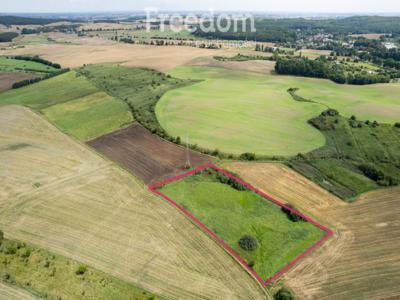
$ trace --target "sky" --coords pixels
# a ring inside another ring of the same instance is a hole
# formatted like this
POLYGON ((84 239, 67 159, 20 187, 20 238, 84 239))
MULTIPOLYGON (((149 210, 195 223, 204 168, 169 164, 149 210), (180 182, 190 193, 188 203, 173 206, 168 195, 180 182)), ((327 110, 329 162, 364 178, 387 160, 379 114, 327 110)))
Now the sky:
POLYGON ((74 12, 107 11, 140 11, 150 7, 155 7, 162 11, 169 10, 189 10, 191 11, 212 9, 218 11, 244 11, 281 12, 290 12, 313 13, 321 12, 328 13, 400 13, 400 0, 394 0, 303 0, 280 0, 276 1, 260 0, 160 0, 0 0, 0 13, 15 12, 74 12))

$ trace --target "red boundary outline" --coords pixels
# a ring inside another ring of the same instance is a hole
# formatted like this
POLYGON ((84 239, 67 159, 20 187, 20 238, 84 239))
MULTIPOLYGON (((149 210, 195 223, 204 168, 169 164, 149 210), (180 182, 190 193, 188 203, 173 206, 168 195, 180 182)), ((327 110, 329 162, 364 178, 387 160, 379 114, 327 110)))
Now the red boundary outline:
POLYGON ((224 248, 228 252, 248 270, 261 284, 265 286, 274 281, 300 260, 314 249, 322 244, 328 238, 333 235, 333 231, 325 227, 317 222, 280 202, 267 194, 245 182, 213 164, 209 164, 204 166, 173 177, 167 180, 155 184, 149 187, 149 190, 155 194, 160 196, 169 202, 181 211, 215 240, 221 244, 224 248), (181 179, 188 176, 210 168, 214 169, 235 180, 258 194, 280 206, 285 208, 300 216, 317 227, 326 232, 326 235, 309 248, 304 251, 298 256, 279 271, 273 276, 266 281, 265 281, 251 268, 245 263, 241 257, 237 254, 220 238, 215 234, 206 226, 179 204, 156 189, 167 184, 181 179))

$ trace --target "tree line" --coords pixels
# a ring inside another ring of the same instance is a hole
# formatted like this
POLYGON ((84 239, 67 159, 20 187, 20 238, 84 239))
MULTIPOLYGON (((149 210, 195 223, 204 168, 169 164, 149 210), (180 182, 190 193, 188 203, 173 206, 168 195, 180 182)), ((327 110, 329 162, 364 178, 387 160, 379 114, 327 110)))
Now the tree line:
POLYGON ((69 67, 65 69, 62 69, 56 72, 53 72, 48 74, 43 77, 39 77, 31 79, 28 79, 17 82, 12 85, 12 89, 15 89, 30 85, 41 81, 44 80, 49 79, 56 76, 63 74, 70 71, 69 67))
POLYGON ((324 57, 314 60, 303 57, 278 57, 275 67, 275 71, 279 74, 329 79, 340 84, 346 84, 360 85, 380 83, 387 83, 391 80, 390 76, 382 74, 373 73, 369 73, 365 71, 357 72, 349 72, 342 66, 336 62, 328 60, 324 57))
POLYGON ((0 33, 0 43, 5 42, 10 42, 15 38, 19 36, 19 34, 15 32, 3 32, 5 33, 0 33))
MULTIPOLYGON (((336 36, 340 35, 345 36, 351 34, 379 33, 400 34, 400 17, 366 16, 355 16, 355 17, 328 19, 320 19, 290 18, 274 19, 260 18, 255 21, 256 32, 252 32, 250 22, 246 19, 246 31, 234 31, 233 25, 227 32, 217 30, 206 32, 201 30, 199 25, 193 35, 213 39, 248 40, 254 40, 262 42, 287 43, 291 43, 305 37, 324 33, 331 34, 336 36)), ((242 28, 242 23, 238 21, 238 28, 242 28)), ((226 22, 221 24, 225 26, 226 22)))
POLYGON ((54 63, 50 61, 43 59, 38 56, 13 56, 15 57, 10 57, 10 58, 18 60, 29 61, 35 62, 52 67, 57 69, 61 69, 61 65, 57 63, 54 63))

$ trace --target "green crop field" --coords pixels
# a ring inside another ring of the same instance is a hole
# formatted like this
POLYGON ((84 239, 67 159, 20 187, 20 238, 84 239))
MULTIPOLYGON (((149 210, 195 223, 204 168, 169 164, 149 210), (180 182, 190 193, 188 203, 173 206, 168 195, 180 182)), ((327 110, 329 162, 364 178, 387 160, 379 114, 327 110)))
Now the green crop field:
POLYGON ((89 80, 73 71, 57 76, 47 80, 21 88, 5 92, 0 94, 0 106, 14 104, 27 106, 37 110, 45 114, 47 118, 57 125, 61 129, 65 132, 81 140, 86 141, 116 130, 127 124, 131 123, 133 119, 128 107, 124 102, 116 99, 97 89, 89 80))
POLYGON ((43 110, 46 117, 64 131, 76 137, 81 140, 86 141, 111 132, 116 130, 121 127, 130 123, 133 121, 132 115, 129 111, 126 104, 122 101, 115 99, 103 92, 98 92, 81 98, 52 106, 43 110))
POLYGON ((92 84, 83 77, 77 77, 76 73, 72 71, 62 75, 21 88, 5 92, 0 94, 0 105, 6 105, 15 104, 27 106, 34 109, 41 109, 55 104, 62 103, 72 100, 90 95, 98 91, 92 84))
POLYGON ((230 247, 252 267, 263 280, 267 280, 293 259, 320 239, 325 234, 322 230, 305 221, 294 222, 282 211, 281 207, 248 190, 240 191, 218 181, 206 171, 169 184, 160 188, 161 192, 180 204, 227 243, 230 247), (254 251, 246 251, 239 246, 239 241, 245 234, 257 238, 258 248, 254 251))
POLYGON ((19 71, 28 72, 49 73, 59 71, 59 69, 36 62, 30 61, 19 60, 2 56, 0 56, 0 71, 7 72, 12 72, 19 71))
POLYGON ((309 119, 319 114, 326 106, 313 103, 295 102, 287 92, 288 88, 298 88, 297 95, 337 109, 347 117, 356 114, 359 118, 391 123, 397 122, 400 114, 400 84, 385 84, 362 86, 339 85, 327 80, 287 76, 265 75, 214 68, 194 67, 181 67, 172 71, 171 75, 180 78, 203 79, 203 82, 166 93, 156 106, 156 114, 161 125, 169 134, 189 138, 190 143, 212 149, 217 148, 222 151, 237 154, 245 152, 253 152, 260 155, 294 155, 300 152, 307 152, 324 145, 325 140, 322 134, 307 124, 309 119))

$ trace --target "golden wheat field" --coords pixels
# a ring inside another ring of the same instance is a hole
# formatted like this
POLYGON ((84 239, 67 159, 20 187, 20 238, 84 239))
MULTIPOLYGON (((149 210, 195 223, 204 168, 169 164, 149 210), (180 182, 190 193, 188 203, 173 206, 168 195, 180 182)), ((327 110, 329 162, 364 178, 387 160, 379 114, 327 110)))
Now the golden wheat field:
MULTIPOLYGON (((131 44, 125 44, 97 38, 78 38, 74 35, 67 35, 71 43, 44 43, 28 45, 22 48, 12 48, 0 51, 0 55, 38 55, 48 60, 59 63, 64 67, 68 67, 72 68, 79 67, 85 64, 90 64, 111 62, 122 63, 127 66, 143 67, 152 68, 161 71, 167 71, 181 65, 187 64, 194 59, 200 57, 211 57, 215 55, 220 55, 223 51, 208 49, 202 49, 191 47, 176 46, 160 47, 131 44)), ((64 42, 68 41, 65 36, 58 35, 58 37, 52 36, 55 40, 59 39, 64 42)))
POLYGON ((151 194, 141 182, 121 169, 60 132, 36 114, 26 108, 16 106, 0 107, 0 178, 3 187, 0 196, 0 227, 5 233, 6 237, 31 243, 91 266, 155 293, 170 299, 269 299, 267 292, 235 261, 216 243, 203 233, 183 215, 167 203, 151 194))
POLYGON ((400 248, 400 229, 399 222, 400 208, 398 204, 400 200, 400 189, 396 188, 379 190, 362 195, 355 203, 347 204, 329 194, 318 186, 299 175, 283 165, 271 163, 231 163, 229 169, 238 173, 247 181, 281 201, 293 204, 301 211, 313 217, 335 231, 335 235, 319 248, 305 258, 281 278, 280 283, 286 284, 294 290, 299 299, 331 299, 335 300, 362 299, 400 299, 400 257, 398 249, 400 248))

